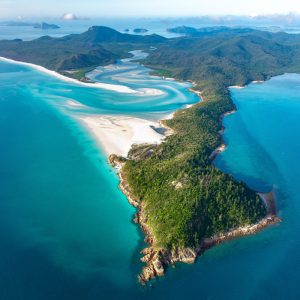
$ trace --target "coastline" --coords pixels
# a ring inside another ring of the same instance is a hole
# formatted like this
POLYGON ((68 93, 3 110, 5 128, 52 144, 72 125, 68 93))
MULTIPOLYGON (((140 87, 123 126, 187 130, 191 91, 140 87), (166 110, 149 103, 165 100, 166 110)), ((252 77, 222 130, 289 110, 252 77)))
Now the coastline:
MULTIPOLYGON (((225 127, 222 125, 222 129, 219 131, 219 135, 220 135, 222 141, 221 145, 214 150, 209 157, 210 160, 212 161, 216 159, 217 155, 218 155, 223 152, 224 152, 227 146, 224 141, 222 137, 223 133, 224 133, 225 127)), ((219 120, 220 123, 222 124, 223 121, 224 117, 228 116, 235 113, 236 111, 237 110, 232 110, 220 115, 219 120)))
MULTIPOLYGON (((162 121, 173 118, 174 112, 165 115, 163 120, 156 121, 150 121, 145 119, 123 115, 108 115, 82 116, 77 119, 90 131, 107 156, 113 153, 119 155, 126 156, 131 147, 136 144, 159 144, 168 136, 173 133, 173 130, 165 125, 162 121)), ((124 93, 145 96, 158 96, 164 93, 159 90, 151 88, 143 88, 135 90, 123 85, 102 83, 100 82, 85 82, 69 77, 36 64, 19 61, 0 56, 0 61, 28 67, 63 81, 91 88, 101 89, 113 91, 120 93, 124 93)), ((82 103, 71 100, 67 103, 72 107, 83 107, 82 103)), ((185 108, 192 106, 187 104, 185 108)))
MULTIPOLYGON (((215 160, 218 155, 225 151, 227 146, 224 141, 222 137, 223 133, 224 133, 225 127, 222 125, 222 128, 219 133, 221 137, 222 141, 221 145, 214 150, 211 154, 209 158, 211 161, 215 160)), ((219 120, 220 124, 224 124, 223 123, 223 118, 232 114, 236 113, 236 111, 238 110, 234 109, 233 110, 226 112, 220 115, 219 120)), ((248 85, 243 86, 237 85, 233 86, 229 86, 228 89, 243 89, 248 85)), ((255 80, 253 81, 252 81, 248 84, 258 84, 263 83, 266 81, 260 80, 255 80)), ((191 91, 201 95, 201 92, 198 92, 192 89, 190 89, 191 91)), ((264 194, 258 193, 258 195, 262 195, 264 194)))
MULTIPOLYGON (((218 155, 225 151, 227 146, 224 141, 222 137, 223 133, 224 133, 225 127, 222 125, 222 128, 219 133, 221 137, 222 141, 221 145, 214 150, 209 157, 209 158, 211 161, 215 160, 218 155)), ((222 124, 224 118, 225 117, 235 113, 238 110, 234 109, 233 110, 226 112, 220 115, 219 120, 220 124, 222 124)), ((229 86, 228 89, 243 89, 248 85, 243 86, 237 85, 233 86, 229 86)), ((258 84, 263 83, 266 81, 260 80, 255 80, 253 81, 252 81, 248 84, 258 84)), ((201 95, 201 93, 202 92, 191 89, 190 90, 190 91, 194 92, 198 95, 201 95)), ((258 195, 263 195, 262 193, 258 193, 258 195)))
MULTIPOLYGON (((126 160, 120 160, 119 156, 113 154, 109 156, 109 163, 117 170, 120 181, 119 185, 119 189, 124 193, 127 198, 129 203, 138 209, 133 221, 140 226, 145 235, 144 240, 149 246, 139 252, 144 256, 140 259, 145 265, 138 277, 138 281, 143 285, 145 285, 154 278, 164 276, 169 265, 174 265, 178 262, 190 264, 194 263, 199 256, 209 249, 221 243, 245 236, 253 235, 272 225, 279 223, 283 220, 277 216, 274 190, 268 193, 261 193, 257 192, 257 194, 263 201, 267 210, 267 215, 256 223, 231 229, 231 230, 202 240, 196 248, 184 248, 171 250, 155 247, 155 241, 150 229, 147 225, 147 218, 143 212, 143 203, 135 196, 125 178, 122 168, 126 160)), ((226 145, 222 138, 222 142, 213 152, 209 158, 213 161, 216 157, 226 149, 226 145)), ((236 109, 223 113, 219 118, 219 122, 222 123, 224 117, 236 112, 236 109)), ((201 92, 190 88, 189 90, 195 93, 200 97, 201 101, 205 101, 201 92)), ((220 132, 221 138, 224 130, 223 124, 220 132)), ((168 117, 173 119, 175 112, 168 117)), ((259 83, 262 81, 254 82, 251 83, 259 83)), ((240 89, 245 87, 236 87, 240 89)), ((193 105, 186 107, 187 109, 193 105)), ((192 82, 193 86, 196 83, 192 82)), ((159 122, 163 123, 163 120, 159 122)))
POLYGON ((221 243, 245 236, 251 235, 255 234, 272 225, 274 225, 282 221, 276 214, 275 196, 274 191, 267 193, 258 193, 258 194, 265 204, 268 212, 267 216, 260 220, 259 222, 241 227, 235 228, 227 232, 208 238, 203 239, 197 247, 193 248, 186 248, 171 250, 155 247, 155 242, 151 233, 151 229, 146 225, 147 218, 143 212, 143 204, 133 193, 125 178, 122 168, 125 162, 121 160, 117 155, 109 155, 109 161, 113 167, 117 170, 120 181, 119 188, 127 198, 129 203, 137 209, 137 213, 134 217, 134 222, 140 226, 145 235, 144 240, 149 246, 141 250, 140 253, 144 256, 140 259, 145 265, 138 277, 138 281, 143 285, 145 285, 154 278, 164 276, 169 265, 174 265, 179 262, 190 264, 195 263, 196 259, 207 250, 221 243))
POLYGON ((144 119, 127 116, 100 115, 92 116, 80 117, 79 120, 88 128, 108 157, 109 155, 114 154, 126 157, 132 146, 136 144, 159 144, 164 140, 169 133, 170 132, 166 129, 164 134, 157 132, 165 126, 160 122, 155 122, 144 119))
POLYGON ((245 85, 237 85, 229 86, 228 89, 232 89, 230 88, 237 89, 242 89, 251 84, 258 84, 263 83, 266 81, 264 80, 254 80, 245 85))
MULTIPOLYGON (((155 122, 140 118, 123 115, 96 115, 94 116, 82 116, 77 119, 90 131, 107 156, 107 157, 112 153, 124 156, 126 156, 133 144, 159 144, 172 132, 170 128, 168 128, 160 121, 155 122)), ((135 90, 123 85, 108 84, 99 82, 85 82, 72 78, 66 76, 38 65, 30 63, 13 60, 0 56, 0 61, 6 62, 19 65, 26 66, 43 73, 67 82, 87 87, 110 90, 120 93, 127 93, 144 96, 158 96, 163 94, 163 92, 159 90, 151 88, 143 88, 135 90)), ((83 107, 84 105, 71 99, 68 103, 71 107, 83 107)), ((166 115, 164 119, 172 118, 173 113, 166 115)))
POLYGON ((42 66, 30 63, 15 60, 3 57, 0 56, 0 62, 6 62, 19 65, 26 66, 43 73, 59 79, 64 81, 70 83, 87 87, 107 90, 114 91, 120 93, 132 94, 145 95, 161 95, 160 91, 153 89, 147 89, 147 88, 139 90, 135 90, 123 85, 118 85, 105 83, 95 82, 84 82, 61 74, 55 71, 50 70, 42 66))

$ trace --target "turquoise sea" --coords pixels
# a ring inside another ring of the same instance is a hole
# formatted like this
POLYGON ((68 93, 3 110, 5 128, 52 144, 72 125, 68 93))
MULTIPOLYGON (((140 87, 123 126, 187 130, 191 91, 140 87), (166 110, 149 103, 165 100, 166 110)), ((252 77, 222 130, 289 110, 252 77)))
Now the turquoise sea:
POLYGON ((248 183, 252 188, 263 191, 275 188, 280 216, 284 219, 283 223, 253 236, 229 242, 207 251, 193 266, 180 264, 174 269, 170 268, 166 276, 156 281, 153 288, 141 288, 136 281, 136 276, 141 268, 139 251, 143 248, 142 234, 132 220, 135 211, 117 188, 118 179, 102 151, 78 120, 81 115, 110 114, 121 114, 157 120, 177 109, 198 101, 197 97, 188 91, 189 84, 150 76, 147 69, 129 61, 124 61, 108 68, 99 68, 90 75, 93 79, 109 83, 126 85, 137 90, 147 87, 161 90, 165 93, 159 96, 126 94, 68 83, 28 67, 0 62, 0 296, 0 300, 34 300, 159 299, 300 299, 299 277, 300 273, 300 226, 298 220, 300 206, 298 197, 300 161, 298 157, 300 150, 300 75, 290 74, 276 77, 262 84, 252 84, 243 89, 231 89, 232 95, 238 111, 224 119, 225 131, 224 138, 228 146, 225 152, 217 158, 215 163, 217 167, 248 183), (83 106, 71 106, 70 101, 78 101, 83 106))

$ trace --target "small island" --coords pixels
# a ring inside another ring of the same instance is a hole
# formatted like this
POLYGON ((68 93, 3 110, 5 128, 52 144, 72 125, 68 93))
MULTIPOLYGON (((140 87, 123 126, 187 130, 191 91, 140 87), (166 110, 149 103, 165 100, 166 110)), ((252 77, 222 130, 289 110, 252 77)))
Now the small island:
POLYGON ((132 31, 135 33, 141 34, 142 33, 146 33, 149 31, 147 29, 143 28, 136 28, 132 31))
POLYGON ((179 27, 169 28, 168 27, 167 32, 179 34, 191 35, 196 33, 199 31, 195 28, 186 26, 177 26, 179 27))
POLYGON ((37 29, 47 30, 50 29, 58 29, 61 27, 59 26, 54 24, 50 24, 43 22, 42 23, 38 23, 34 25, 34 28, 37 29))

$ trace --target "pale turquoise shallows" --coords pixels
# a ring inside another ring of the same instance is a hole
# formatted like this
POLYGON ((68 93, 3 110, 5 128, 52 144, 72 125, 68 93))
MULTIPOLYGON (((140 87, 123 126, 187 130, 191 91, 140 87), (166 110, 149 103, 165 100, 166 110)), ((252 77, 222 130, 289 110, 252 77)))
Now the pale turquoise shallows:
MULTIPOLYGON (((137 275, 141 267, 139 260, 139 252, 143 246, 139 228, 132 221, 135 210, 118 189, 118 178, 113 169, 108 165, 106 157, 85 128, 77 121, 80 116, 104 114, 123 114, 157 120, 188 104, 199 101, 197 96, 187 90, 190 84, 164 80, 157 77, 149 76, 147 69, 126 60, 118 63, 122 73, 127 69, 126 77, 139 93, 128 94, 88 87, 60 80, 26 66, 0 62, 0 211, 0 299, 98 299, 99 295, 105 295, 104 299, 111 297, 118 299, 123 292, 132 293, 138 292, 137 275), (144 95, 142 88, 149 86, 163 92, 158 95, 144 95), (76 101, 82 105, 72 105, 76 101)), ((116 77, 114 84, 121 84, 116 77)))

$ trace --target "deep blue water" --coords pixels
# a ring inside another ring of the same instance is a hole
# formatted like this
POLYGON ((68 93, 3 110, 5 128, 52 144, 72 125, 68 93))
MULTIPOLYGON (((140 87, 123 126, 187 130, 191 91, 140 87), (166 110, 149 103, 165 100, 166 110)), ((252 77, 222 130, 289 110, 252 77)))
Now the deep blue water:
POLYGON ((230 299, 299 299, 300 256, 299 252, 300 238, 298 189, 300 185, 300 162, 298 156, 300 148, 300 76, 291 74, 277 77, 263 84, 252 84, 244 89, 232 89, 232 95, 238 111, 224 119, 225 131, 224 138, 229 147, 215 162, 217 167, 245 181, 254 189, 266 191, 274 187, 276 192, 279 212, 284 222, 256 235, 229 242, 209 250, 193 266, 179 265, 174 269, 170 268, 166 276, 154 283, 154 288, 142 289, 136 282, 136 276, 141 267, 139 260, 139 251, 142 247, 142 236, 137 226, 132 223, 133 209, 119 190, 117 176, 107 163, 105 156, 88 133, 77 120, 77 116, 100 114, 126 114, 155 120, 187 104, 196 102, 197 98, 187 90, 188 84, 149 76, 147 69, 125 61, 109 68, 97 70, 93 75, 95 79, 118 84, 122 83, 137 90, 144 87, 157 88, 165 93, 159 96, 131 95, 105 90, 85 87, 61 81, 27 67, 0 62, 0 271, 0 300, 67 299, 230 299), (76 107, 68 105, 70 100, 79 102, 84 106, 76 107))

